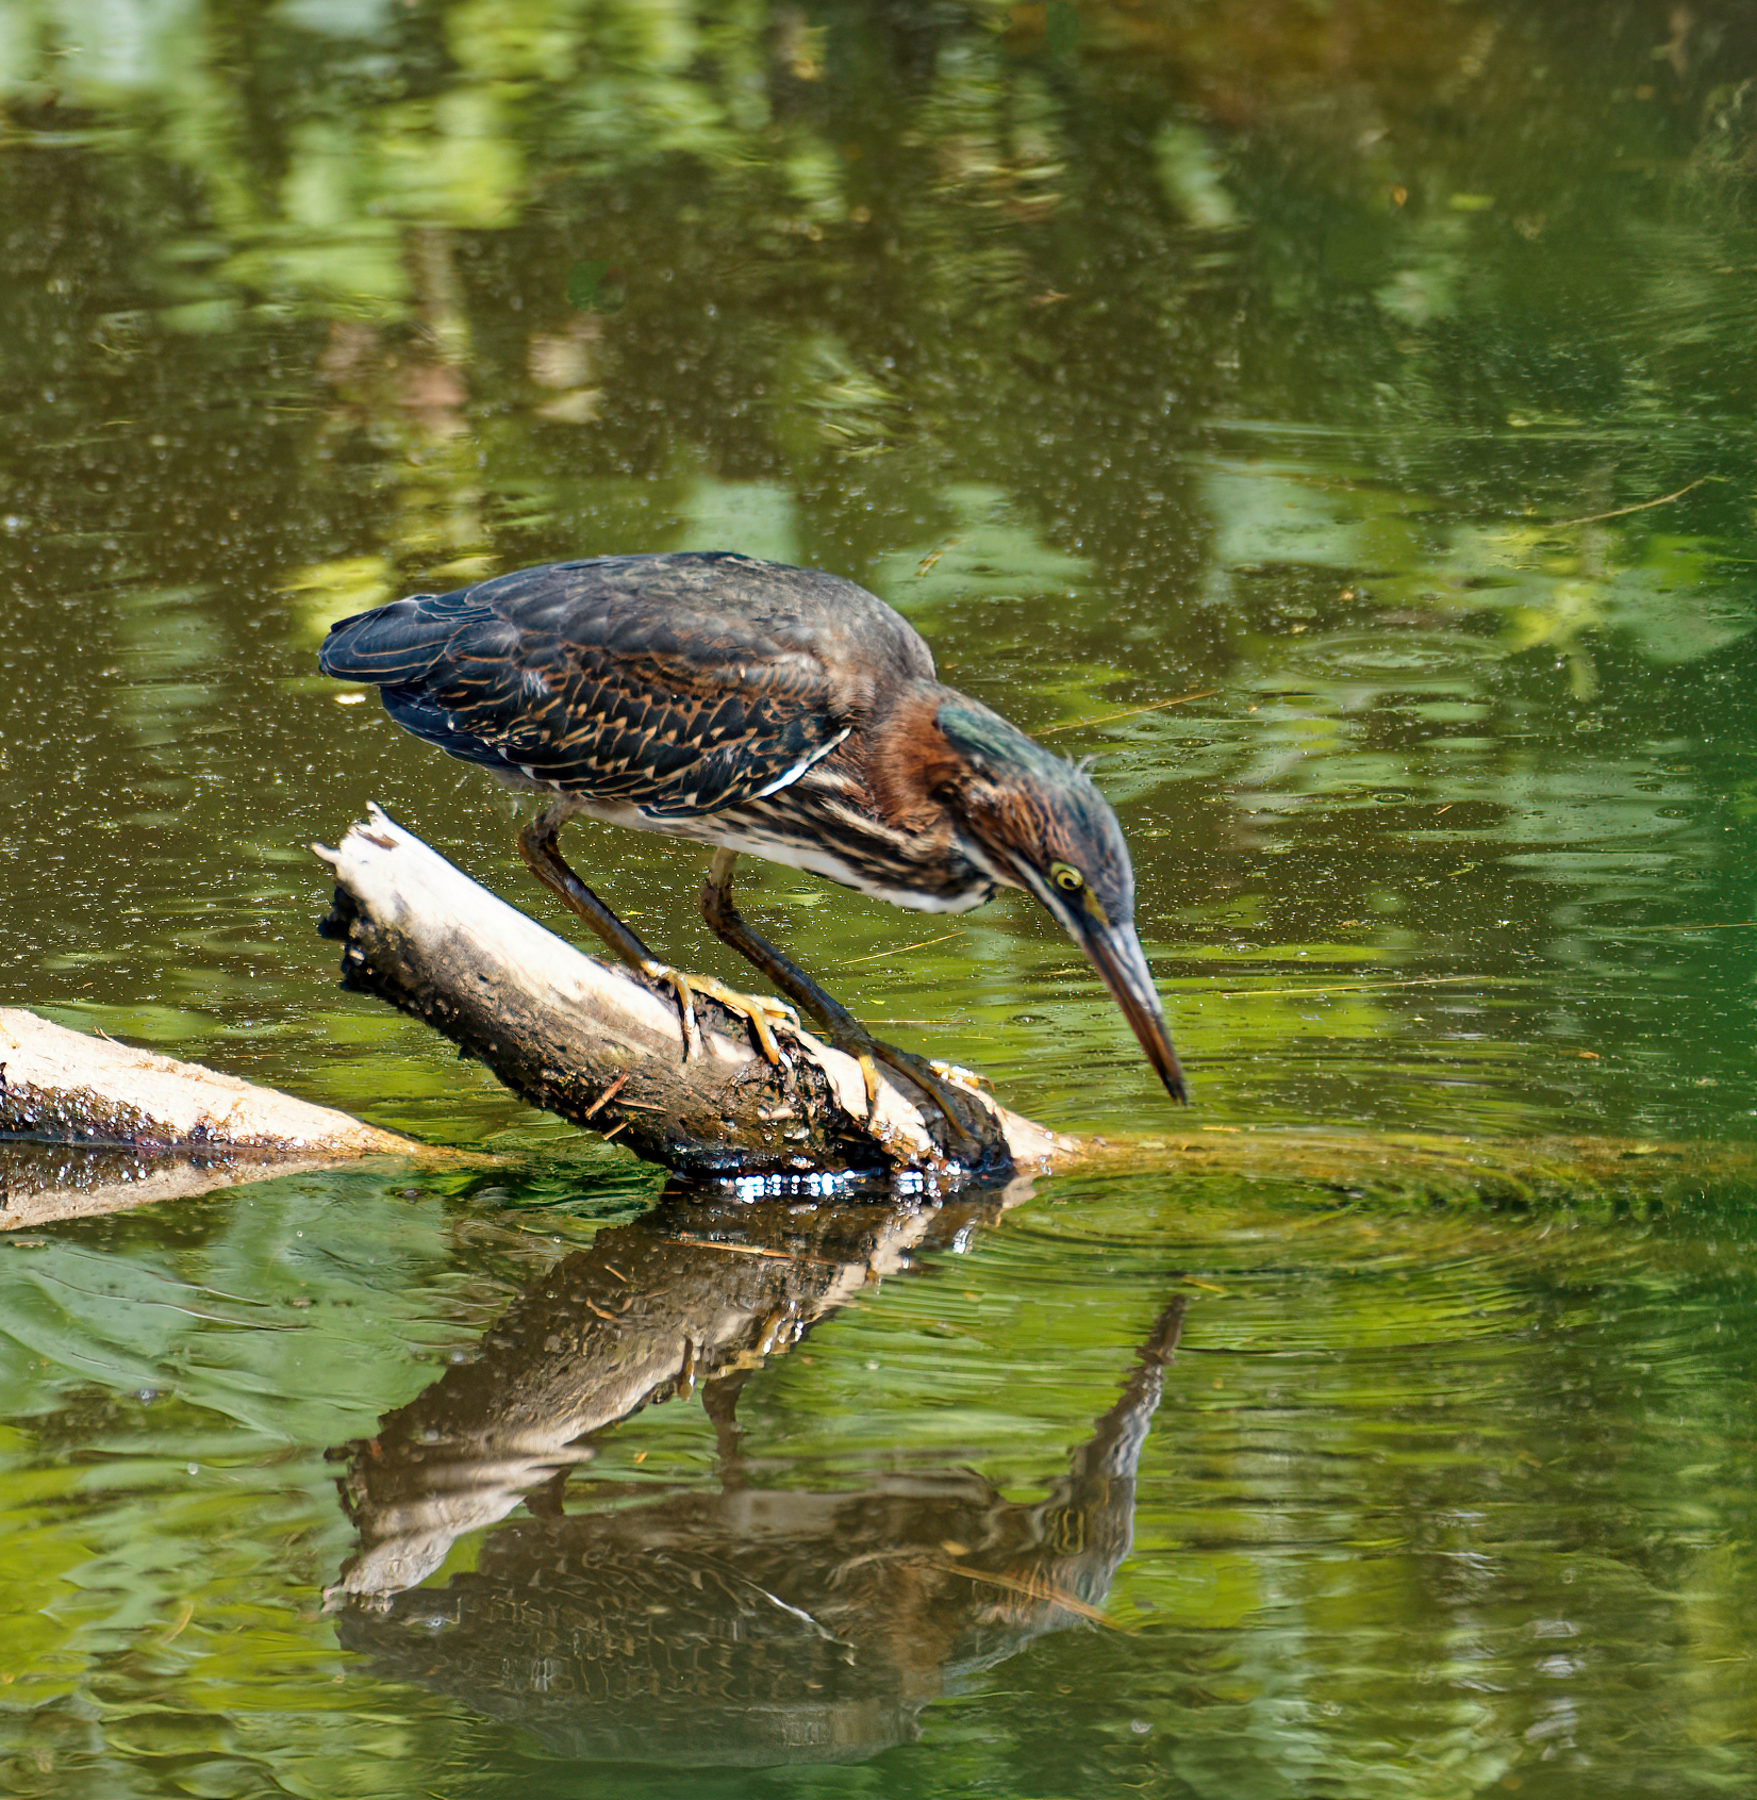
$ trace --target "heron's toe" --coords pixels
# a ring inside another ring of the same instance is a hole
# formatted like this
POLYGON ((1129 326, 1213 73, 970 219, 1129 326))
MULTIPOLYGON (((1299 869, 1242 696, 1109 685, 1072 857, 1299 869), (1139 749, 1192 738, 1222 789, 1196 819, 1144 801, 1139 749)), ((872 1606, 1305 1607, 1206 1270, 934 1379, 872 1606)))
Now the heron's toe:
POLYGON ((695 1015, 694 995, 705 995, 747 1022, 761 1052, 770 1065, 783 1066, 788 1061, 775 1036, 776 1026, 795 1033, 800 1029, 796 1011, 776 997, 753 995, 732 988, 713 977, 688 973, 656 962, 642 971, 669 984, 676 995, 683 1026, 686 1059, 700 1050, 699 1026, 695 1015))

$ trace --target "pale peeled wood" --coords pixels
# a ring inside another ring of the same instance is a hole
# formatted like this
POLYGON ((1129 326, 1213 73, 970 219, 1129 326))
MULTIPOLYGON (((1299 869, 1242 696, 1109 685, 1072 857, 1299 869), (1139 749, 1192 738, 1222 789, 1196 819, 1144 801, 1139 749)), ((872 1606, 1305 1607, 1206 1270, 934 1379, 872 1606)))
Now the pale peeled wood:
POLYGON ((22 1009, 0 1009, 0 1130, 63 1143, 118 1144, 149 1148, 191 1147, 350 1156, 378 1153, 408 1154, 422 1148, 413 1141, 351 1117, 207 1068, 119 1042, 70 1030, 22 1009))
POLYGON ((439 1156, 406 1138, 238 1078, 99 1036, 87 1036, 19 1009, 0 1009, 0 1134, 13 1134, 13 1142, 0 1141, 0 1232, 199 1194, 215 1188, 326 1167, 374 1154, 439 1156))

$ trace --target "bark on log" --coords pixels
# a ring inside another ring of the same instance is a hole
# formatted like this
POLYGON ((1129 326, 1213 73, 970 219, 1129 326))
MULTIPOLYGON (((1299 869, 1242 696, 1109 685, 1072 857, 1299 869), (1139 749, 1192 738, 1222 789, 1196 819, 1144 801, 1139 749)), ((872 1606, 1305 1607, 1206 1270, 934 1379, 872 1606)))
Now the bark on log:
POLYGON ((431 1158, 435 1153, 397 1134, 228 1075, 118 1042, 70 1030, 22 1010, 0 1008, 0 1231, 199 1193, 213 1188, 383 1154, 431 1158))
POLYGON ((668 990, 656 991, 631 971, 592 959, 483 888, 374 806, 369 821, 352 827, 339 848, 313 847, 337 874, 336 905, 322 929, 345 942, 345 983, 381 997, 445 1034, 528 1102, 624 1142, 639 1155, 685 1174, 721 1177, 835 1178, 885 1174, 936 1179, 1027 1171, 1078 1151, 1077 1144, 1006 1110, 975 1089, 962 1089, 984 1144, 980 1157, 962 1156, 937 1106, 883 1068, 871 1113, 857 1060, 805 1033, 783 1036, 787 1063, 774 1067, 750 1044, 745 1026, 711 1001, 697 998, 702 1042, 687 1057, 679 1012, 668 990))
MULTIPOLYGON (((944 1123, 897 1084, 886 1082, 870 1122, 858 1065, 815 1041, 797 1047, 793 1069, 775 1072, 749 1047, 741 1024, 706 1036, 705 1055, 685 1065, 675 1005, 618 968, 604 968, 487 893, 376 811, 329 859, 343 881, 329 928, 349 941, 343 964, 352 980, 444 1030, 528 1099, 688 1172, 812 1177, 868 1168, 933 1172, 950 1168, 929 1130, 944 1123)), ((0 1009, 0 1231, 386 1154, 432 1162, 493 1160, 426 1146, 217 1072, 63 1028, 18 1009, 0 1009)), ((1021 1173, 1053 1169, 1089 1177, 1225 1176, 1322 1189, 1367 1202, 1642 1207, 1690 1204, 1730 1183, 1743 1193, 1757 1178, 1757 1146, 1737 1143, 1663 1143, 1599 1138, 1487 1141, 1450 1135, 1243 1128, 1172 1115, 1159 1133, 1110 1140, 1061 1137, 985 1100, 982 1107, 1021 1173)))

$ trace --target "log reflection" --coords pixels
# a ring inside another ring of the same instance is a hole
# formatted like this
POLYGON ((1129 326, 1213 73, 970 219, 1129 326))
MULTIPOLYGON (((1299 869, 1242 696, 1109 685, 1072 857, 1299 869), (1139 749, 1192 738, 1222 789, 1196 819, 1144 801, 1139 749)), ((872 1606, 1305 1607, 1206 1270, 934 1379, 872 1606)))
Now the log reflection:
POLYGON ((589 1250, 564 1259, 489 1332, 476 1361, 456 1367, 349 1454, 343 1497, 362 1541, 333 1593, 342 1641, 391 1678, 415 1681, 532 1732, 554 1753, 582 1757, 758 1765, 862 1758, 915 1736, 922 1706, 1042 1634, 1092 1618, 1131 1542, 1135 1469, 1182 1320, 1181 1298, 1155 1320, 1119 1397, 1072 1456, 1067 1474, 1036 1504, 1009 1503, 982 1475, 959 1467, 870 1474, 850 1491, 806 1492, 745 1486, 732 1408, 747 1372, 919 1250, 949 1243, 1000 1211, 999 1202, 794 1209, 671 1199, 637 1223, 602 1232, 589 1250), (615 1510, 565 1513, 562 1484, 591 1453, 588 1437, 648 1403, 699 1390, 721 1439, 721 1490, 629 1502, 647 1491, 597 1485, 590 1497, 623 1501, 615 1510), (532 1515, 487 1536, 476 1569, 439 1588, 413 1591, 464 1531, 496 1522, 524 1498, 532 1515))

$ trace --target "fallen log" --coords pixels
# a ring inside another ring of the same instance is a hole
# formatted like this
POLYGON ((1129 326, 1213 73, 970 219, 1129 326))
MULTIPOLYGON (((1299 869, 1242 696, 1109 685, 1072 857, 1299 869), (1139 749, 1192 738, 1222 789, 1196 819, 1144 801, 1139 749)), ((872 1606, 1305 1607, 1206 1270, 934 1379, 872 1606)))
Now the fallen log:
POLYGON ((335 849, 313 846, 337 876, 336 904, 321 929, 344 943, 344 984, 374 994, 440 1031, 530 1103, 621 1141, 640 1156, 690 1176, 803 1178, 890 1175, 940 1181, 1042 1169, 1080 1146, 1010 1111, 952 1073, 970 1138, 960 1138, 931 1098, 883 1068, 870 1106, 860 1062, 805 1031, 782 1033, 783 1062, 771 1065, 749 1041, 744 1025, 709 999, 697 997, 701 1044, 687 1046, 675 1000, 632 971, 588 956, 476 883, 375 806, 335 849))
POLYGON ((62 1026, 20 1009, 0 1008, 0 1231, 199 1193, 218 1187, 380 1155, 433 1157, 436 1153, 400 1135, 217 1071, 62 1026))

